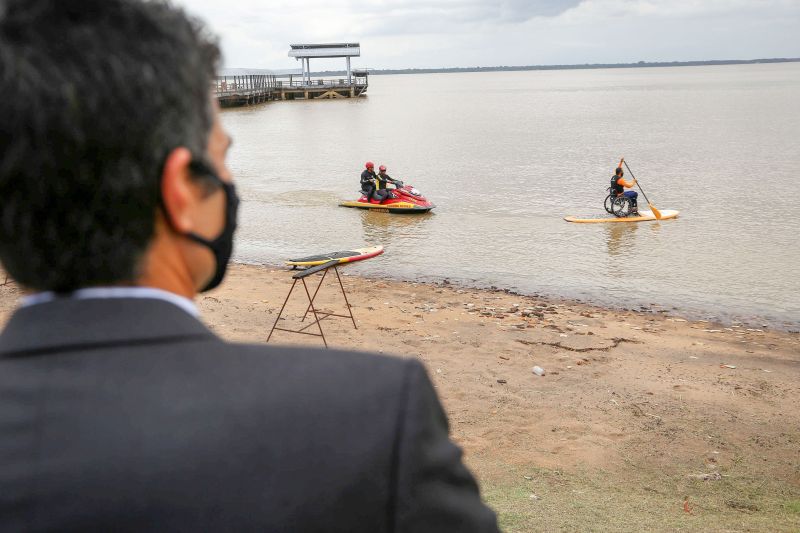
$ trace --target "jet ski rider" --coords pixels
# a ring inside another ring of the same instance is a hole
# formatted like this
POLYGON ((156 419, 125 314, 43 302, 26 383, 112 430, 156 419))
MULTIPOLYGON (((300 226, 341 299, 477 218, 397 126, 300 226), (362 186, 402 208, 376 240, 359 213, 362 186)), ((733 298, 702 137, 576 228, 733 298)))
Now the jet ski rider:
POLYGON ((374 171, 374 166, 373 162, 369 161, 365 165, 365 169, 362 173, 360 178, 361 192, 370 200, 373 196, 376 190, 376 184, 377 176, 374 171))
POLYGON ((402 183, 390 177, 386 172, 387 168, 384 164, 379 167, 379 173, 377 177, 377 186, 376 197, 380 196, 380 201, 390 196, 391 194, 389 190, 387 190, 387 183, 391 183, 398 187, 402 186, 402 183))
POLYGON ((360 180, 362 193, 370 200, 380 203, 391 196, 391 192, 386 188, 388 183, 398 185, 399 181, 392 178, 386 174, 386 166, 382 165, 379 168, 380 173, 376 175, 374 171, 374 164, 368 161, 365 165, 366 169, 362 172, 360 180))
POLYGON ((635 177, 631 183, 623 179, 624 172, 622 168, 624 161, 624 156, 620 161, 615 171, 615 175, 611 177, 611 185, 612 193, 616 196, 624 195, 626 197, 630 199, 631 207, 630 215, 638 215, 638 210, 637 203, 638 193, 635 191, 625 191, 625 188, 631 188, 637 184, 635 177))

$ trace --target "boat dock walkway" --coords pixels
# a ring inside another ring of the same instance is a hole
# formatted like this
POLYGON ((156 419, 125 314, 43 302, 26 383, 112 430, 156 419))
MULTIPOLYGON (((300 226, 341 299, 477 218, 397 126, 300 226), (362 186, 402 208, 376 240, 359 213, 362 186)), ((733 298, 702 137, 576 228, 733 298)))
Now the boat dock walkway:
POLYGON ((216 97, 221 107, 231 107, 251 105, 268 101, 281 100, 332 98, 347 98, 360 97, 366 93, 368 86, 368 73, 364 71, 353 71, 353 76, 350 81, 346 78, 298 80, 290 76, 288 80, 279 78, 273 74, 252 73, 247 75, 244 70, 241 74, 216 76, 214 89, 216 97))
POLYGON ((347 43, 291 44, 288 56, 301 62, 302 68, 297 71, 279 71, 244 69, 223 69, 216 78, 215 87, 216 96, 222 108, 255 104, 272 100, 351 98, 363 96, 368 89, 368 71, 364 69, 351 69, 351 58, 360 56, 360 44, 356 42, 347 43), (311 72, 310 59, 344 58, 346 62, 345 77, 330 79, 314 79, 311 72))

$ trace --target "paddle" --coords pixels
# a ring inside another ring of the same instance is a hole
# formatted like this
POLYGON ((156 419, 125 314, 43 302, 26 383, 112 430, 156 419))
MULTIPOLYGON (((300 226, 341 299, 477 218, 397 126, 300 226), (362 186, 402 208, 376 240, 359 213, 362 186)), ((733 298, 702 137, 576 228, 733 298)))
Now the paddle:
POLYGON ((659 210, 649 202, 649 200, 638 182, 629 167, 626 161, 623 160, 625 166, 629 172, 639 188, 653 213, 656 219, 661 220, 662 216, 659 210))

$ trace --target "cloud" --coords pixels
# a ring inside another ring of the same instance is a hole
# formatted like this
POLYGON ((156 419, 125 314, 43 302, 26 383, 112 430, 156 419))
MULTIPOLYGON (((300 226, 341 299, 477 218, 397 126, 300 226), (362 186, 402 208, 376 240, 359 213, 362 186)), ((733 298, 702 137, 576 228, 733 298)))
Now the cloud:
POLYGON ((776 14, 800 13, 800 2, 794 0, 607 0, 584 0, 566 15, 573 18, 581 17, 587 20, 606 20, 618 17, 637 17, 650 18, 654 17, 675 18, 711 19, 719 16, 754 15, 758 17, 767 17, 776 14))
POLYGON ((535 17, 552 17, 560 15, 568 10, 577 6, 585 0, 539 0, 535 1, 517 0, 506 0, 499 3, 504 20, 523 22, 535 17))
MULTIPOLYGON (((274 0, 266 7, 262 0, 238 0, 229 3, 216 0, 174 0, 208 21, 211 28, 221 36, 226 66, 260 68, 296 68, 299 64, 286 56, 291 42, 361 41, 363 55, 353 64, 375 68, 406 68, 639 61, 800 56, 800 40, 795 36, 800 25, 800 0, 342 0, 274 0)), ((340 61, 318 61, 314 69, 341 69, 340 61)))

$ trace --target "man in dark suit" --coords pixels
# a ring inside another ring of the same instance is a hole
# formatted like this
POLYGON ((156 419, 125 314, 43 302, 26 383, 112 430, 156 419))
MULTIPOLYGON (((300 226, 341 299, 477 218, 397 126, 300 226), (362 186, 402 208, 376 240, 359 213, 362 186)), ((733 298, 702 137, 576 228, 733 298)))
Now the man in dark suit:
POLYGON ((5 0, 0 6, 0 259, 8 271, 29 293, 0 336, 0 531, 221 531, 462 532, 498 530, 494 514, 481 501, 476 483, 461 461, 461 451, 448 438, 447 419, 421 363, 366 354, 240 345, 222 342, 198 321, 192 297, 222 281, 232 248, 238 198, 224 158, 230 143, 219 122, 210 90, 219 52, 201 25, 167 4, 134 0, 5 0))

